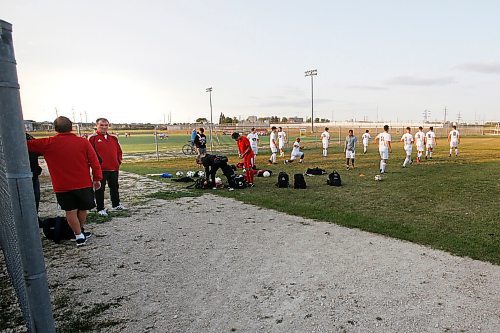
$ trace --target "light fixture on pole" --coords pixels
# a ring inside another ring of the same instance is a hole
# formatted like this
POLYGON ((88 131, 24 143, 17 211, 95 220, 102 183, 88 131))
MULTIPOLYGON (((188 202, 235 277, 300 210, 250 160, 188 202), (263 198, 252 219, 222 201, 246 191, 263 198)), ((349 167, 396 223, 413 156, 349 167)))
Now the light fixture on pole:
POLYGON ((305 77, 310 76, 311 78, 311 120, 312 132, 314 132, 314 115, 313 96, 313 76, 316 76, 317 74, 317 70, 315 69, 313 70, 309 70, 305 72, 305 77))
POLYGON ((206 88, 206 92, 209 92, 210 100, 210 147, 211 147, 210 151, 213 152, 213 148, 212 131, 213 124, 212 111, 212 101, 211 97, 212 87, 208 87, 210 88, 206 88))

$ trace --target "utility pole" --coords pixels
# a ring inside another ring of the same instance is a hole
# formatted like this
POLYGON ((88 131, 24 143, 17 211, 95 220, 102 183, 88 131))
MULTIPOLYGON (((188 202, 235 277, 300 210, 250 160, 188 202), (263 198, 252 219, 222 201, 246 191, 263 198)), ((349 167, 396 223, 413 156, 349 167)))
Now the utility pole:
POLYGON ((426 109, 423 113, 424 121, 427 122, 429 117, 430 117, 430 111, 426 109))
POLYGON ((462 117, 461 113, 460 111, 457 115, 457 125, 459 125, 461 123, 462 117))
POLYGON ((213 142, 212 138, 213 124, 212 116, 213 112, 212 107, 212 100, 211 95, 213 88, 211 87, 207 88, 206 87, 206 92, 209 92, 210 100, 210 140, 211 152, 213 152, 213 142))
POLYGON ((447 119, 447 108, 445 105, 444 110, 444 123, 446 123, 447 119))
POLYGON ((314 102, 313 96, 314 98, 313 89, 313 77, 317 75, 317 70, 315 69, 313 70, 309 70, 305 72, 305 77, 310 76, 311 78, 311 119, 312 133, 314 133, 314 105, 313 100, 314 102))

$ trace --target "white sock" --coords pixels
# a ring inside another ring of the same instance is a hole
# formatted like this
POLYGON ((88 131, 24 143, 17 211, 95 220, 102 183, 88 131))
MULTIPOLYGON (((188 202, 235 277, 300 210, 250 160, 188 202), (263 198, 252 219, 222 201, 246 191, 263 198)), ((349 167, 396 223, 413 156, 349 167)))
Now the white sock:
POLYGON ((459 148, 455 149, 455 153, 458 157, 458 149, 459 148))
POLYGON ((276 163, 276 156, 277 158, 276 153, 273 153, 271 157, 272 163, 276 163))
POLYGON ((453 154, 452 153, 452 148, 450 148, 449 155, 453 154))
POLYGON ((432 153, 434 152, 430 151, 429 153, 429 157, 433 158, 432 157, 432 153))
POLYGON ((383 162, 384 164, 383 160, 380 161, 380 166, 379 168, 382 172, 383 170, 383 162))
POLYGON ((83 233, 78 234, 80 235, 75 235, 75 238, 78 239, 84 239, 85 237, 83 233))

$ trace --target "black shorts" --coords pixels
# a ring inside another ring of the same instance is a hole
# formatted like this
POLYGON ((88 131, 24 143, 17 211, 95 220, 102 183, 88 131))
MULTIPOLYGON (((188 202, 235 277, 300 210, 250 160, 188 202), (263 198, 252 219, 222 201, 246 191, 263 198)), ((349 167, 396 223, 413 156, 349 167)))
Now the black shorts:
POLYGON ((63 210, 67 211, 76 210, 74 209, 83 210, 90 210, 96 206, 94 198, 94 194, 93 189, 90 187, 66 192, 62 192, 56 193, 57 202, 63 210))

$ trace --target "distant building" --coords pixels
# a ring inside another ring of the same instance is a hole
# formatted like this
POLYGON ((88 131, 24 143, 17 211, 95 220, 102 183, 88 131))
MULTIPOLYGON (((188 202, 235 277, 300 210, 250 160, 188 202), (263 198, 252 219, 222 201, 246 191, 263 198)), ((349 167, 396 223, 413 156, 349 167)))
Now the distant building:
POLYGON ((24 123, 25 131, 30 132, 34 131, 35 129, 36 122, 32 120, 24 120, 24 123))
POLYGON ((249 116, 246 121, 250 123, 256 123, 258 121, 258 117, 256 116, 249 116))
POLYGON ((304 118, 300 117, 290 117, 289 119, 288 117, 288 122, 291 123, 302 123, 304 122, 304 118))

